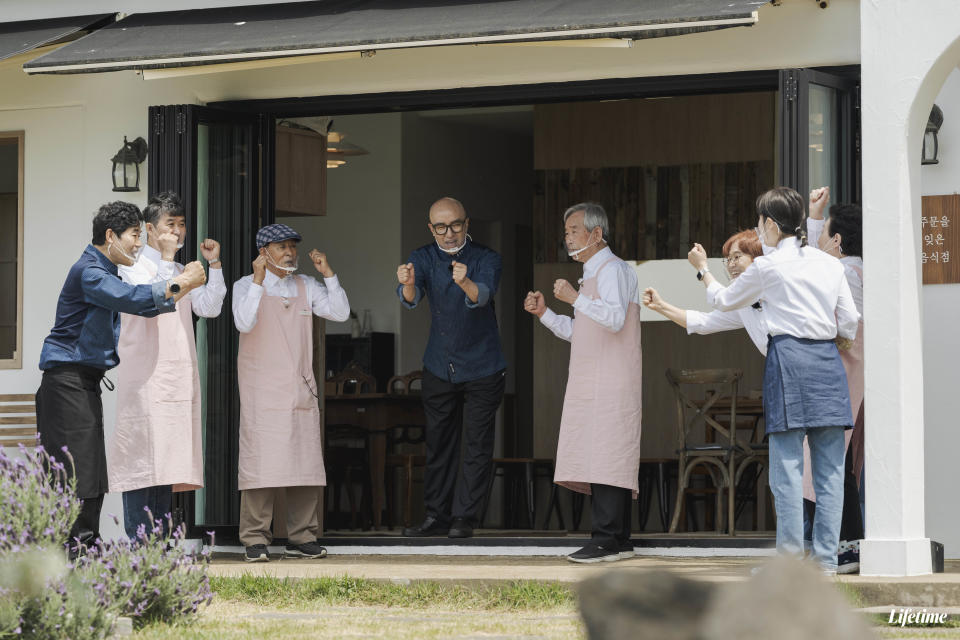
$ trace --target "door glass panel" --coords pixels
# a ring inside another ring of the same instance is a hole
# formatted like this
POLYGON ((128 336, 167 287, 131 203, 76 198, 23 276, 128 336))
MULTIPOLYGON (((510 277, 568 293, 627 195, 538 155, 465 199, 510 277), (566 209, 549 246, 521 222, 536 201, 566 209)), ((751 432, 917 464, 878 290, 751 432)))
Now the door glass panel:
POLYGON ((837 89, 811 83, 809 87, 809 134, 808 138, 809 170, 809 188, 814 189, 823 186, 831 186, 833 193, 838 193, 839 183, 839 122, 837 89))

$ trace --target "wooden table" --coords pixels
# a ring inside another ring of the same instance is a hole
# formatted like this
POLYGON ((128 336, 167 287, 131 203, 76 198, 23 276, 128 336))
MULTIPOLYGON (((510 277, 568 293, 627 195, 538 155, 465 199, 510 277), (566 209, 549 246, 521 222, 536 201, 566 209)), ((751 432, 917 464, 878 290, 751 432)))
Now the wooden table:
MULTIPOLYGON (((385 432, 394 425, 401 424, 415 425, 424 423, 424 414, 420 394, 413 393, 408 394, 367 393, 352 395, 326 395, 325 400, 325 424, 345 424, 360 427, 375 435, 385 436, 385 432)), ((381 526, 385 492, 386 452, 386 437, 371 437, 369 441, 370 468, 373 518, 373 524, 376 529, 381 526)))

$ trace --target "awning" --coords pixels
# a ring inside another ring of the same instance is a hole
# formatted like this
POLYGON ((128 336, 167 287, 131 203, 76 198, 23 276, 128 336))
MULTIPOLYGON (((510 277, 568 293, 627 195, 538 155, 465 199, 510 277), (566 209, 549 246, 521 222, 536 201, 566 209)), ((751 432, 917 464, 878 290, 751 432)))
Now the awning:
POLYGON ((115 14, 104 14, 4 23, 0 22, 0 60, 28 52, 38 47, 57 43, 75 37, 83 31, 93 29, 112 21, 115 14))
POLYGON ((757 21, 756 10, 768 0, 325 0, 319 1, 137 14, 23 65, 27 73, 69 73, 164 68, 343 52, 449 45, 597 38, 639 39, 750 25, 757 21))

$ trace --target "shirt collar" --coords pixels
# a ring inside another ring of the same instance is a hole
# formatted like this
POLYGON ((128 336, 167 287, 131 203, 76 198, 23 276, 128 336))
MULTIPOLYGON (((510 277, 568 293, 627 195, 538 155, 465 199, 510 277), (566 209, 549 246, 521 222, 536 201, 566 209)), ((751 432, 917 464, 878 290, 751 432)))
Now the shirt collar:
POLYGON ((101 265, 104 268, 113 275, 118 275, 118 267, 96 248, 92 244, 88 244, 85 250, 85 253, 92 255, 101 265))
POLYGON ((141 253, 141 257, 142 256, 150 260, 159 266, 161 259, 161 252, 147 244, 142 247, 141 253))
POLYGON ((799 239, 795 236, 787 236, 779 241, 776 248, 777 251, 786 247, 791 247, 791 246, 799 248, 800 244, 799 239))
POLYGON ((608 245, 594 255, 584 263, 584 276, 588 277, 597 271, 601 265, 614 256, 608 245))
POLYGON ((282 278, 271 271, 267 268, 264 280, 264 286, 268 285, 272 286, 282 281, 286 281, 294 275, 293 273, 287 275, 282 278))

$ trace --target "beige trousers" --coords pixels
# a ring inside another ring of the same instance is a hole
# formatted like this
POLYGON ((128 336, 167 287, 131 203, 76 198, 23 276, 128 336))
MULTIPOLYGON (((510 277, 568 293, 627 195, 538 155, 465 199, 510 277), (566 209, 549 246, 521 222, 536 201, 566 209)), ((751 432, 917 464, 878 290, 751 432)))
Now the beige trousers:
POLYGON ((285 496, 286 510, 286 536, 290 544, 302 544, 315 541, 319 534, 318 513, 323 486, 297 486, 291 487, 248 489, 241 491, 241 504, 239 524, 239 536, 242 545, 270 544, 273 539, 271 524, 274 518, 275 502, 281 502, 285 496))

